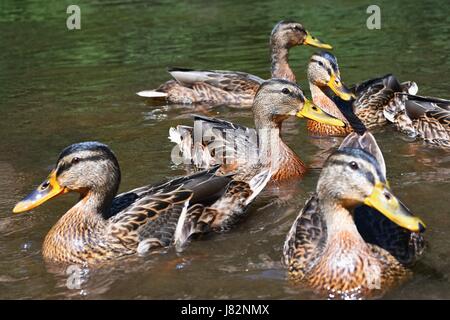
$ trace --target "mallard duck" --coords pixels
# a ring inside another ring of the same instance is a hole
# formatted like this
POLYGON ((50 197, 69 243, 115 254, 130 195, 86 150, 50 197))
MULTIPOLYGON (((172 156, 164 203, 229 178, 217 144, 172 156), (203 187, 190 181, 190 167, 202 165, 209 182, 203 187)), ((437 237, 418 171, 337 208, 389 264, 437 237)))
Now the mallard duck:
POLYGON ((410 267, 423 254, 424 244, 422 233, 425 229, 425 224, 417 217, 413 216, 391 191, 386 180, 386 171, 383 156, 373 137, 368 131, 362 135, 353 133, 346 137, 337 151, 328 158, 320 175, 315 193, 309 198, 289 231, 283 249, 284 261, 288 269, 289 277, 295 283, 305 285, 331 298, 346 299, 366 298, 381 294, 411 275, 410 267))
MULTIPOLYGON (((169 68, 169 72, 174 79, 162 84, 157 90, 143 91, 136 93, 142 97, 159 98, 165 98, 168 102, 183 104, 201 103, 216 104, 230 104, 251 105, 259 86, 264 80, 259 77, 243 72, 216 70, 196 70, 181 68, 169 68)), ((271 62, 271 77, 284 79, 295 82, 296 78, 289 65, 288 60, 289 49, 295 46, 302 45, 308 45, 321 48, 331 49, 331 46, 323 43, 306 31, 302 24, 291 21, 281 21, 273 28, 270 38, 271 62)))
POLYGON ((264 187, 270 177, 269 171, 256 169, 250 170, 236 178, 232 175, 216 176, 217 167, 188 176, 177 178, 164 183, 138 188, 116 196, 119 187, 121 174, 117 159, 109 147, 98 142, 85 142, 72 145, 63 150, 48 178, 14 207, 13 212, 17 213, 30 210, 57 196, 70 192, 80 193, 80 199, 77 204, 67 211, 51 229, 45 238, 42 252, 45 260, 52 262, 84 264, 93 265, 136 253, 141 255, 173 245, 181 250, 193 234, 214 231, 221 232, 231 227, 244 212, 246 208, 264 187))
POLYGON ((313 102, 329 113, 346 122, 346 127, 333 127, 313 121, 308 121, 308 129, 311 133, 319 135, 338 135, 345 136, 354 129, 345 118, 343 113, 351 109, 367 128, 373 128, 391 123, 400 131, 411 137, 422 139, 428 143, 446 147, 450 146, 450 101, 432 97, 417 96, 418 86, 412 81, 400 83, 394 75, 388 75, 366 81, 348 88, 342 82, 336 57, 326 51, 312 55, 308 68, 308 76, 313 102))
POLYGON ((385 117, 400 131, 412 137, 424 140, 427 143, 441 147, 450 148, 450 100, 440 99, 441 98, 419 96, 403 93, 395 93, 395 102, 386 107, 384 111, 385 117))
POLYGON ((260 87, 253 102, 253 110, 255 129, 235 124, 227 121, 200 116, 195 116, 194 127, 182 126, 170 129, 169 136, 170 140, 178 145, 178 150, 173 153, 179 157, 176 163, 193 164, 197 167, 204 168, 211 165, 222 164, 230 170, 239 169, 257 163, 272 169, 272 180, 277 181, 293 178, 300 177, 305 173, 306 167, 294 151, 289 148, 283 141, 281 137, 282 122, 290 116, 304 117, 332 125, 344 126, 343 122, 327 114, 306 99, 300 87, 294 83, 281 79, 272 79, 264 82, 260 87))

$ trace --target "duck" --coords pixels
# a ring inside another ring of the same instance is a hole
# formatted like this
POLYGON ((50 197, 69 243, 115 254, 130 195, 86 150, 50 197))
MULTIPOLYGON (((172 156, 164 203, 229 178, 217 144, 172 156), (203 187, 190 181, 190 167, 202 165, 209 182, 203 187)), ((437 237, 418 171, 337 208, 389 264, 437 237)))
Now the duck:
POLYGON ((255 128, 251 128, 224 120, 198 115, 194 116, 194 127, 180 125, 169 129, 169 139, 177 145, 172 154, 172 161, 176 164, 192 165, 197 168, 207 168, 213 165, 221 165, 221 172, 237 172, 256 163, 270 169, 272 173, 271 181, 279 181, 300 178, 306 173, 306 166, 300 158, 282 139, 281 135, 283 122, 291 116, 312 119, 332 125, 344 126, 342 121, 329 115, 313 104, 305 97, 300 87, 295 83, 282 79, 271 79, 262 83, 255 97, 252 108, 255 128))
MULTIPOLYGON (((169 68, 168 71, 173 78, 165 83, 155 90, 147 90, 136 93, 140 96, 150 98, 163 98, 170 103, 185 104, 201 103, 206 104, 219 104, 251 106, 259 86, 264 80, 257 76, 245 72, 218 70, 198 70, 183 68, 169 68)), ((324 43, 310 34, 301 23, 290 21, 279 21, 273 29, 270 36, 271 64, 271 78, 280 78, 296 82, 296 77, 288 64, 289 51, 293 46, 305 45, 327 49, 332 49, 330 45, 324 43)))
POLYGON ((450 100, 427 96, 422 96, 405 93, 395 93, 395 103, 391 104, 384 109, 384 115, 393 125, 397 130, 409 136, 422 141, 427 145, 433 146, 446 149, 450 148, 450 100))
POLYGON ((348 135, 337 150, 327 160, 319 176, 315 192, 307 200, 288 233, 283 248, 283 261, 288 271, 288 278, 293 284, 306 287, 315 291, 318 295, 331 299, 362 299, 382 296, 386 292, 409 278, 412 274, 412 267, 424 253, 425 243, 423 236, 426 227, 423 221, 412 213, 393 193, 386 178, 386 171, 384 159, 374 137, 368 130, 361 134, 354 132, 348 135))
POLYGON ((254 168, 238 176, 228 175, 217 175, 218 166, 187 176, 178 177, 165 182, 145 186, 117 195, 121 179, 121 172, 117 158, 108 146, 99 142, 93 141, 77 143, 69 146, 62 151, 47 179, 32 192, 16 204, 12 212, 19 213, 31 210, 56 197, 73 191, 80 195, 79 201, 62 216, 46 235, 43 243, 42 252, 45 261, 52 263, 98 266, 131 255, 144 255, 163 251, 172 247, 181 252, 194 236, 210 232, 223 232, 230 229, 239 219, 253 200, 262 190, 270 177, 270 172, 265 169, 254 168))
POLYGON ((372 129, 386 125, 391 125, 396 129, 411 138, 420 139, 429 144, 441 147, 450 147, 450 100, 417 95, 418 87, 416 83, 412 81, 400 83, 394 75, 390 74, 362 82, 349 88, 342 82, 336 56, 324 51, 315 54, 311 57, 308 67, 308 78, 313 102, 329 113, 346 122, 346 127, 332 127, 309 119, 307 125, 308 131, 314 135, 322 135, 345 136, 354 130, 353 126, 345 119, 344 113, 352 109, 354 113, 368 129, 372 129))

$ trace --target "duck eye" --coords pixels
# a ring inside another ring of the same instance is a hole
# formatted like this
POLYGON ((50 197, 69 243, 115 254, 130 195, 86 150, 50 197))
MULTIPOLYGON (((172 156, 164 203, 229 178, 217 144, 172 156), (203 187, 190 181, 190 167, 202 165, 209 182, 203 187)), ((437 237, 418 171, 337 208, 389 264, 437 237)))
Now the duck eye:
POLYGON ((319 61, 318 62, 319 66, 323 67, 324 66, 323 62, 319 61))
POLYGON ((80 160, 80 158, 76 157, 74 157, 71 161, 72 164, 75 164, 79 162, 80 160))
POLYGON ((358 164, 354 161, 352 161, 351 163, 350 161, 350 165, 349 163, 351 169, 355 170, 359 169, 359 168, 358 164))
POLYGON ((287 88, 283 88, 282 91, 283 94, 289 94, 292 92, 287 88))

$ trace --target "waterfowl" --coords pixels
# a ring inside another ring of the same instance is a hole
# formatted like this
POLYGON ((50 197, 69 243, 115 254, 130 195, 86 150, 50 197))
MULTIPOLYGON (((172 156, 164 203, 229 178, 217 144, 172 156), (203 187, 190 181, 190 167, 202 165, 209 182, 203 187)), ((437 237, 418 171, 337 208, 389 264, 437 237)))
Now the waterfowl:
POLYGON ((418 90, 417 85, 411 81, 400 83, 392 74, 366 81, 348 88, 342 83, 336 57, 327 52, 322 52, 312 56, 308 68, 308 77, 313 101, 327 112, 346 122, 346 127, 332 127, 313 121, 308 121, 308 130, 312 133, 318 135, 346 135, 354 129, 345 118, 343 113, 352 109, 358 118, 369 128, 373 128, 391 123, 398 130, 414 138, 421 139, 430 144, 442 147, 450 147, 450 100, 415 95, 418 90))
MULTIPOLYGON (((217 70, 195 70, 183 68, 169 68, 168 71, 174 79, 161 85, 158 89, 138 92, 137 94, 144 97, 157 98, 164 98, 169 102, 183 104, 201 103, 216 104, 230 104, 251 105, 259 86, 264 80, 259 77, 244 72, 217 70)), ((296 78, 289 65, 288 61, 289 49, 295 46, 306 45, 327 49, 331 49, 331 46, 323 43, 306 31, 302 24, 291 21, 280 21, 275 26, 272 31, 270 38, 271 62, 271 78, 280 78, 295 82, 296 78)))
POLYGON ((378 296, 407 278, 411 273, 410 268, 422 254, 424 250, 424 240, 421 233, 425 230, 425 224, 405 207, 392 192, 388 185, 383 157, 373 137, 368 131, 361 135, 353 133, 345 138, 339 149, 328 158, 320 175, 315 192, 307 201, 288 233, 283 250, 284 262, 288 268, 289 278, 296 284, 307 286, 330 298, 345 299, 356 299, 378 296))
POLYGON ((277 181, 300 177, 305 173, 306 167, 297 154, 284 143, 281 137, 282 122, 290 116, 304 117, 332 125, 344 126, 343 122, 327 114, 306 99, 301 89, 297 84, 281 79, 270 79, 261 85, 255 97, 252 108, 254 118, 255 128, 250 128, 222 120, 200 116, 195 117, 193 127, 185 126, 178 126, 169 130, 169 139, 179 147, 174 154, 178 156, 176 163, 192 164, 197 167, 204 168, 211 165, 222 164, 222 170, 239 170, 255 163, 271 169, 273 181, 277 181))
POLYGON ((85 142, 72 145, 63 150, 48 178, 14 207, 13 212, 17 213, 30 210, 57 196, 70 192, 80 193, 80 199, 77 204, 67 211, 45 236, 42 252, 44 259, 50 262, 94 265, 128 255, 135 254, 143 255, 173 245, 178 249, 182 249, 193 234, 214 231, 220 232, 229 229, 244 212, 246 208, 264 187, 270 177, 269 171, 255 169, 237 177, 230 175, 216 176, 217 167, 188 176, 173 179, 167 182, 141 187, 116 196, 120 183, 121 175, 118 161, 109 147, 98 142, 85 142))
POLYGON ((346 121, 339 104, 349 104, 358 118, 369 128, 373 128, 389 123, 384 114, 384 109, 395 102, 395 93, 412 92, 417 91, 417 85, 412 82, 399 83, 397 79, 392 75, 388 75, 378 78, 369 80, 356 85, 351 88, 347 88, 341 79, 340 72, 336 57, 328 52, 319 52, 312 56, 308 65, 308 78, 313 102, 329 113, 345 122, 347 126, 340 128, 332 127, 312 121, 308 121, 307 127, 309 132, 316 135, 329 135, 344 136, 352 132, 352 127, 346 121))
POLYGON ((385 117, 400 131, 410 136, 424 141, 429 144, 441 147, 450 148, 450 100, 440 99, 440 98, 420 96, 403 93, 395 93, 395 103, 391 104, 385 108, 384 113, 385 117))

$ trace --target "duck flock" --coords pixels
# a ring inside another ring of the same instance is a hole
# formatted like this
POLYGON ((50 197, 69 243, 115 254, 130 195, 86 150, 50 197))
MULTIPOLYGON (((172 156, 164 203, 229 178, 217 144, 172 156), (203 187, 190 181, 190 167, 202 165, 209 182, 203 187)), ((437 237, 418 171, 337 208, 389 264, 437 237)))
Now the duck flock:
POLYGON ((425 223, 403 204, 389 186, 384 158, 374 136, 370 131, 382 126, 391 126, 406 135, 434 148, 448 149, 450 145, 450 100, 417 95, 418 87, 414 81, 400 82, 393 74, 379 77, 348 87, 342 81, 336 57, 327 51, 333 48, 311 35, 302 24, 292 21, 281 21, 275 25, 270 36, 271 64, 271 79, 265 80, 252 74, 234 71, 169 68, 171 79, 154 90, 140 91, 138 95, 152 99, 165 99, 168 103, 187 104, 230 105, 253 108, 254 128, 215 118, 195 115, 191 126, 181 125, 167 129, 177 151, 173 162, 195 168, 195 173, 117 194, 121 179, 120 167, 116 157, 108 146, 99 142, 83 142, 70 145, 61 152, 53 169, 43 183, 16 205, 13 211, 17 213, 31 210, 53 198, 69 192, 79 192, 80 200, 60 218, 44 238, 42 254, 47 263, 66 265, 79 264, 94 268, 107 266, 130 255, 144 255, 173 248, 182 254, 189 244, 203 234, 226 232, 237 224, 248 208, 268 185, 300 179, 307 173, 307 166, 282 139, 282 122, 291 117, 306 119, 308 132, 315 136, 341 136, 345 138, 324 163, 315 188, 294 221, 286 237, 280 257, 284 263, 288 281, 299 287, 310 288, 320 297, 347 299, 378 297, 411 277, 415 263, 425 250, 425 223), (301 45, 317 47, 323 50, 312 55, 308 65, 307 73, 312 99, 308 100, 296 82, 296 78, 288 63, 289 48, 301 45))

